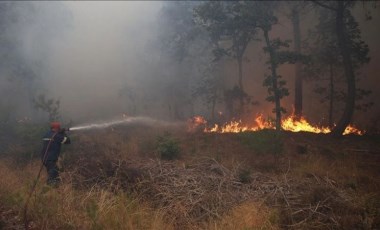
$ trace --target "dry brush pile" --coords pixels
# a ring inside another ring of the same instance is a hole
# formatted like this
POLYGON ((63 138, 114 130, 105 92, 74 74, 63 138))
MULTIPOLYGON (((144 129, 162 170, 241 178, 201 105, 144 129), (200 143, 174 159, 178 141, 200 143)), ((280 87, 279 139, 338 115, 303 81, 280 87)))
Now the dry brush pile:
MULTIPOLYGON (((106 170, 101 173, 92 172, 92 176, 88 178, 89 172, 85 176, 94 183, 104 185, 111 189, 121 189, 132 191, 139 197, 151 203, 155 207, 166 213, 167 220, 179 228, 199 228, 200 223, 221 218, 235 207, 246 202, 255 201, 280 210, 277 219, 271 224, 294 229, 310 228, 317 229, 335 229, 354 226, 365 229, 365 226, 371 226, 371 217, 366 214, 365 210, 355 205, 351 195, 338 188, 337 183, 331 179, 318 177, 314 175, 302 180, 289 179, 286 173, 278 176, 268 175, 257 172, 250 173, 248 181, 242 181, 240 168, 228 169, 214 159, 208 158, 202 158, 187 164, 171 161, 164 161, 157 159, 148 159, 127 162, 123 161, 103 164, 100 168, 98 163, 99 170, 106 170)), ((82 176, 81 180, 85 179, 84 174, 77 174, 82 176)))
POLYGON ((214 159, 203 158, 188 165, 177 165, 171 162, 162 162, 158 160, 150 160, 140 165, 141 169, 148 172, 147 176, 137 185, 141 193, 147 198, 152 200, 157 206, 166 210, 170 217, 174 218, 174 223, 180 226, 194 226, 198 223, 215 218, 221 218, 227 212, 242 203, 251 200, 260 201, 273 208, 277 208, 280 212, 278 223, 273 223, 285 228, 300 229, 310 228, 317 229, 334 229, 356 227, 354 228, 370 229, 374 226, 373 221, 374 216, 370 216, 365 210, 354 203, 353 198, 350 194, 340 189, 335 181, 327 177, 312 176, 302 180, 288 179, 287 173, 279 176, 269 176, 257 172, 251 173, 249 181, 242 182, 240 169, 229 170, 214 159))
POLYGON ((154 207, 163 211, 168 222, 179 228, 199 228, 211 220, 221 219, 237 206, 251 201, 263 204, 275 210, 277 216, 271 219, 270 227, 277 226, 293 229, 335 229, 348 228, 369 229, 379 225, 376 221, 378 217, 377 212, 369 212, 355 201, 355 194, 345 189, 336 181, 327 176, 316 175, 312 173, 299 177, 294 176, 292 167, 283 161, 284 173, 262 173, 252 169, 247 177, 238 165, 234 168, 225 166, 213 158, 208 157, 195 157, 190 161, 166 161, 150 156, 127 158, 118 149, 113 146, 105 148, 99 145, 91 147, 91 157, 85 151, 75 159, 75 168, 70 169, 73 176, 73 183, 79 187, 90 187, 96 185, 100 185, 111 190, 120 190, 127 191, 149 203, 154 207))
POLYGON ((179 226, 193 226, 197 223, 208 220, 212 218, 220 218, 227 212, 239 204, 259 196, 264 191, 260 191, 259 182, 245 184, 240 181, 237 171, 228 169, 213 159, 204 158, 187 165, 170 162, 165 162, 158 160, 150 160, 143 163, 141 161, 139 166, 143 171, 147 172, 145 177, 136 185, 138 189, 144 197, 152 200, 156 206, 164 209, 173 220, 174 223, 179 226))

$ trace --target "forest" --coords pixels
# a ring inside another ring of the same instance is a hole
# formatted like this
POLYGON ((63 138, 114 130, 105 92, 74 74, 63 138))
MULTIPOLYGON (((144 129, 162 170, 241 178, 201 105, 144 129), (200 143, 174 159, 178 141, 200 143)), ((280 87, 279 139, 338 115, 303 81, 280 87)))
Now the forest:
POLYGON ((380 105, 376 100, 380 95, 378 83, 380 40, 380 13, 377 1, 306 1, 77 1, 3 1, 0 5, 0 229, 380 229, 380 141, 380 105), (41 151, 47 134, 58 121, 61 128, 58 133, 71 138, 71 144, 60 146, 56 163, 59 186, 49 186, 50 171, 44 160, 55 134, 41 151))

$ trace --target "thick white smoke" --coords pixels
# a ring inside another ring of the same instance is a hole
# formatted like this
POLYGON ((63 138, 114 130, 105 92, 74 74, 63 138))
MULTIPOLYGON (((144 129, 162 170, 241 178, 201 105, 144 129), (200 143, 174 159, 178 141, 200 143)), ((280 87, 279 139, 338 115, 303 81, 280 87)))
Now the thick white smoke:
POLYGON ((49 59, 49 79, 45 82, 55 97, 61 98, 62 110, 67 117, 78 119, 89 117, 107 117, 124 112, 128 112, 119 97, 119 91, 126 85, 134 85, 139 74, 145 68, 151 68, 144 65, 144 58, 149 52, 146 48, 146 44, 155 36, 156 30, 154 22, 160 9, 160 2, 123 2, 119 1, 113 2, 94 1, 96 2, 64 2, 72 13, 72 27, 65 33, 65 38, 58 41, 52 49, 49 59))

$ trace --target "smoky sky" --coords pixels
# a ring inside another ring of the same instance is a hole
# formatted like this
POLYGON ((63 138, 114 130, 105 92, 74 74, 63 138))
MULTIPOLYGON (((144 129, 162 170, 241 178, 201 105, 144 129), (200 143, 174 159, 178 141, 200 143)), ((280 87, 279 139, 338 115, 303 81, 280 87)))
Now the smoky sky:
MULTIPOLYGON (((15 10, 20 18, 6 33, 18 41, 17 50, 36 76, 24 86, 2 80, 2 89, 12 85, 13 94, 21 98, 27 98, 40 93, 61 100, 60 113, 64 119, 78 121, 104 119, 130 113, 134 110, 133 115, 165 116, 171 113, 178 113, 172 105, 176 103, 191 104, 195 107, 183 113, 184 117, 200 114, 207 115, 207 109, 191 95, 191 89, 184 89, 176 83, 179 79, 198 79, 202 61, 207 58, 203 56, 193 57, 192 65, 170 58, 160 51, 160 33, 172 25, 165 25, 161 22, 163 6, 172 2, 144 1, 71 1, 54 2, 43 1, 39 2, 19 2, 15 10), (187 94, 188 100, 179 100, 182 94, 187 94), (30 4, 32 10, 25 8, 24 4, 30 4), (25 89, 34 91, 28 94, 25 89)), ((268 90, 261 85, 267 71, 266 56, 262 49, 264 42, 251 42, 246 55, 248 61, 244 63, 243 69, 245 86, 254 99, 260 102, 258 106, 254 107, 252 113, 261 112, 271 113, 273 105, 265 100, 268 90)), ((365 21, 363 12, 356 15, 362 30, 363 38, 370 47, 371 62, 363 68, 362 72, 365 77, 360 84, 372 90, 371 101, 380 97, 377 77, 380 70, 378 64, 380 47, 378 43, 380 36, 378 25, 380 18, 380 9, 372 9, 372 21, 365 21)), ((221 70, 222 79, 230 88, 237 83, 236 72, 238 67, 234 61, 227 60, 221 70)), ((309 91, 304 91, 304 100, 305 116, 319 114, 322 109, 316 96, 309 91)), ((293 93, 292 95, 294 66, 283 66, 279 70, 287 81, 290 89, 290 96, 283 101, 288 110, 292 111, 293 93)), ((275 27, 271 34, 272 38, 280 37, 292 40, 292 29, 289 19, 283 18, 281 23, 275 27)), ((15 104, 25 104, 17 115, 21 117, 25 114, 37 118, 44 118, 44 113, 33 109, 29 99, 12 99, 15 104)), ((380 106, 377 102, 370 112, 371 116, 356 114, 357 119, 380 116, 380 106)), ((304 28, 301 32, 305 35, 309 25, 315 24, 315 18, 306 18, 300 23, 304 28)), ((223 105, 219 105, 217 110, 223 110, 223 105)))
POLYGON ((126 84, 132 84, 140 68, 150 68, 142 64, 141 56, 147 52, 146 47, 147 42, 153 37, 156 29, 154 25, 160 6, 160 2, 104 2, 100 1, 96 2, 82 1, 84 2, 65 2, 72 15, 71 21, 72 25, 66 32, 63 38, 59 39, 52 48, 49 60, 49 79, 47 79, 46 84, 53 94, 61 98, 62 110, 70 117, 95 117, 97 113, 104 117, 124 112, 123 107, 117 92, 126 84))

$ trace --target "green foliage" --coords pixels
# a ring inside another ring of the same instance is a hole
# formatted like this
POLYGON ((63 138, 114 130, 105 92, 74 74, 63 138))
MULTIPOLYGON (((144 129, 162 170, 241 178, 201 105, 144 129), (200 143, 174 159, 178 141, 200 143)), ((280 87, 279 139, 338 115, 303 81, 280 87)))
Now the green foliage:
POLYGON ((268 68, 271 72, 270 76, 266 73, 263 85, 267 87, 269 96, 265 99, 274 103, 275 107, 274 111, 276 115, 276 130, 281 130, 281 114, 284 110, 281 106, 281 99, 285 96, 289 95, 288 89, 285 86, 286 82, 284 80, 280 81, 281 76, 277 74, 278 65, 288 62, 291 63, 298 59, 296 58, 296 54, 290 51, 285 52, 281 50, 284 47, 289 49, 289 41, 284 41, 278 38, 276 39, 270 39, 269 33, 271 30, 273 25, 277 24, 277 18, 274 13, 274 8, 277 8, 275 3, 262 2, 258 3, 254 3, 251 7, 254 12, 253 15, 254 25, 262 30, 265 41, 266 47, 263 48, 265 52, 269 54, 267 65, 268 63, 268 68))
POLYGON ((267 87, 269 96, 266 97, 266 100, 273 103, 276 101, 275 94, 276 96, 275 89, 277 92, 277 96, 278 94, 279 99, 282 99, 284 97, 289 95, 289 91, 286 87, 285 89, 286 81, 284 80, 278 80, 282 78, 281 74, 276 76, 277 83, 277 87, 276 90, 273 86, 273 80, 271 75, 265 75, 265 78, 262 85, 267 87))
MULTIPOLYGON (((286 87, 286 81, 282 79, 282 75, 274 75, 278 66, 278 65, 286 63, 294 63, 300 60, 304 60, 305 57, 296 53, 292 51, 284 50, 279 50, 284 47, 287 48, 289 47, 289 41, 283 41, 278 38, 270 41, 269 46, 264 47, 264 51, 270 54, 269 60, 266 63, 271 65, 268 68, 273 72, 270 75, 266 74, 263 82, 263 86, 267 87, 269 96, 266 99, 267 101, 275 103, 277 99, 280 100, 284 97, 289 95, 289 91, 286 87)), ((274 112, 278 109, 280 109, 282 113, 286 111, 281 107, 276 109, 275 107, 274 112)))
POLYGON ((34 98, 33 97, 33 102, 34 106, 37 110, 41 110, 48 113, 49 115, 49 121, 55 121, 59 119, 60 117, 59 113, 60 101, 59 99, 56 100, 51 98, 49 99, 46 98, 44 94, 40 94, 38 97, 34 98))
POLYGON ((239 133, 239 138, 241 139, 242 143, 246 145, 256 153, 261 154, 281 154, 284 148, 282 134, 274 131, 275 130, 260 130, 262 131, 252 132, 247 132, 239 133))
POLYGON ((162 159, 167 160, 171 160, 175 159, 179 156, 180 152, 180 150, 179 141, 170 136, 170 134, 168 133, 166 133, 162 136, 158 136, 157 139, 157 148, 156 148, 158 153, 161 158, 162 159))
POLYGON ((235 1, 236 2, 204 2, 194 9, 194 18, 195 22, 206 30, 209 34, 211 40, 215 47, 213 52, 217 60, 224 56, 229 56, 235 58, 241 59, 248 44, 254 37, 256 33, 256 28, 245 22, 242 16, 242 7, 244 7, 244 3, 235 1), (219 41, 231 41, 230 46, 219 46, 219 41))

